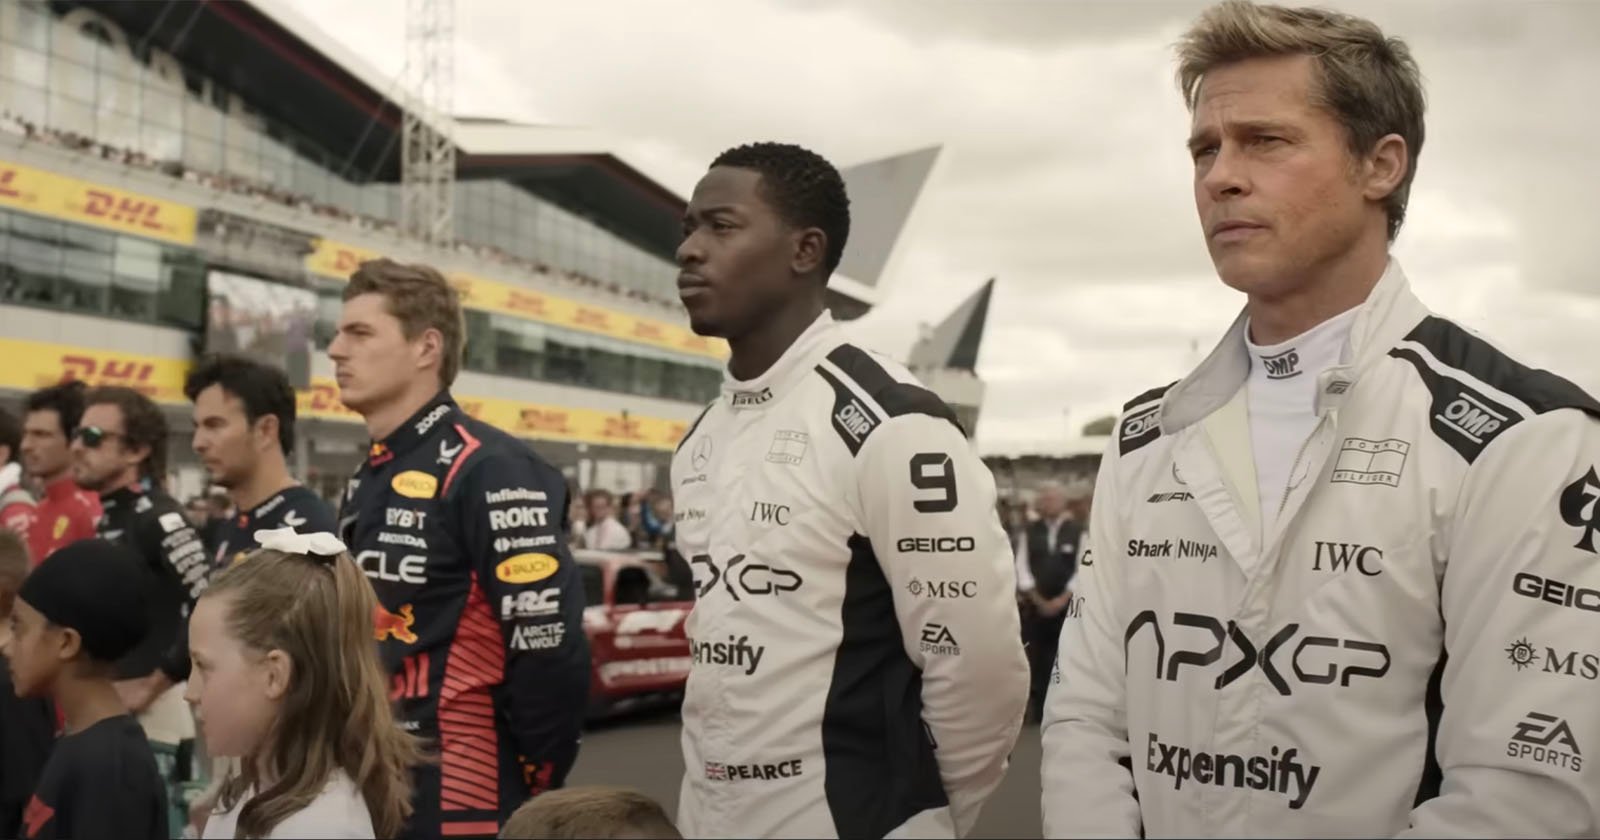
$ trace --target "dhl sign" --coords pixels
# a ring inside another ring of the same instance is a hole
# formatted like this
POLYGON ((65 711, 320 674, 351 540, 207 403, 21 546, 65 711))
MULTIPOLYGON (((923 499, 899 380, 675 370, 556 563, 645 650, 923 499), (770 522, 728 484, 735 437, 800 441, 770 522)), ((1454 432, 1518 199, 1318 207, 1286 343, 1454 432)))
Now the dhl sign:
MULTIPOLYGON (((681 326, 590 305, 469 274, 454 272, 445 274, 467 307, 555 325, 721 360, 728 356, 725 343, 704 338, 681 326)), ((382 256, 377 252, 320 238, 304 262, 307 270, 325 277, 346 280, 362 262, 382 256)))
MULTIPOLYGON (((81 380, 92 386, 119 385, 133 388, 161 403, 184 404, 183 383, 191 365, 188 361, 38 342, 0 338, 0 387, 29 392, 65 380, 81 380)), ((586 408, 552 406, 476 396, 457 396, 466 414, 523 438, 626 447, 672 450, 687 431, 688 423, 662 418, 627 416, 586 408)), ((298 417, 360 424, 360 416, 343 405, 337 384, 332 379, 314 378, 309 388, 296 394, 298 417)))
POLYGON ((22 211, 101 228, 190 246, 195 241, 196 213, 193 208, 177 203, 126 191, 0 160, 0 204, 22 211))

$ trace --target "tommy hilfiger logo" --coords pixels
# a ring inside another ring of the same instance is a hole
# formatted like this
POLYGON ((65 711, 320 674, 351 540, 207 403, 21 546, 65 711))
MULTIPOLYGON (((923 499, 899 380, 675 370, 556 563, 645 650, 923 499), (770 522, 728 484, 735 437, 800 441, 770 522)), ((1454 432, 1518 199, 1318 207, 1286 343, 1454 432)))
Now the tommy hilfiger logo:
POLYGON ((1262 363, 1269 379, 1273 380, 1292 378, 1299 375, 1303 372, 1299 367, 1299 357, 1296 349, 1291 349, 1282 353, 1262 359, 1262 363))
POLYGON ((1397 439, 1372 440, 1349 436, 1342 442, 1331 476, 1331 482, 1398 487, 1409 451, 1411 443, 1397 439))

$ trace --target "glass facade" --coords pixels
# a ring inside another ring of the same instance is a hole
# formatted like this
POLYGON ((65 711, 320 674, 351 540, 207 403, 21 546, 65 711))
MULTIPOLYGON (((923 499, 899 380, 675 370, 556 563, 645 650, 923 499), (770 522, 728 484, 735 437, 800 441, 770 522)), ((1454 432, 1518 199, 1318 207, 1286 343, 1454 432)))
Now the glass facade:
POLYGON ((667 299, 676 299, 676 263, 645 251, 607 231, 598 224, 503 181, 474 181, 456 183, 454 212, 455 234, 458 239, 490 245, 526 259, 537 261, 667 299))
MULTIPOLYGON (((126 33, 90 8, 74 8, 59 17, 35 0, 0 0, 0 107, 38 128, 70 133, 147 157, 156 165, 179 165, 197 173, 230 176, 374 219, 398 222, 400 207, 395 185, 367 181, 366 173, 345 171, 345 150, 328 149, 293 128, 254 112, 242 98, 126 33)), ((643 251, 591 221, 501 180, 457 184, 456 235, 463 241, 497 247, 514 255, 670 300, 676 297, 673 261, 643 251)))
POLYGON ((9 211, 0 211, 0 302, 51 308, 195 330, 203 323, 205 268, 201 255, 194 250, 9 211))

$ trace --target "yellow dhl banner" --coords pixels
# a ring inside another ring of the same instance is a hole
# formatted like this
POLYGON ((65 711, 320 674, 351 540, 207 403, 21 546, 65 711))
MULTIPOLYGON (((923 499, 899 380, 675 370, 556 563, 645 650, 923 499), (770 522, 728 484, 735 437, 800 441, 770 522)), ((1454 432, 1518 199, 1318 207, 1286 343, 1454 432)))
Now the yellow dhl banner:
MULTIPOLYGON (((191 364, 187 361, 128 353, 103 351, 57 344, 0 338, 0 386, 31 391, 67 379, 79 379, 91 385, 119 385, 131 387, 162 403, 184 404, 183 383, 191 364)), ((520 437, 575 443, 672 450, 688 430, 688 422, 651 417, 626 416, 592 409, 563 407, 457 394, 459 404, 469 415, 520 437)), ((316 377, 308 390, 297 393, 298 417, 359 423, 361 418, 341 403, 335 381, 316 377)))
MULTIPOLYGON (((721 360, 728 356, 725 343, 700 336, 681 326, 590 305, 469 274, 456 272, 445 275, 461 294, 464 305, 479 310, 503 314, 721 360)), ((378 252, 325 239, 317 239, 314 250, 305 259, 306 270, 334 279, 346 280, 362 262, 382 256, 378 252)))
POLYGON ((192 245, 195 241, 196 211, 188 206, 0 160, 0 205, 67 221, 90 225, 117 232, 147 237, 184 245, 192 245))

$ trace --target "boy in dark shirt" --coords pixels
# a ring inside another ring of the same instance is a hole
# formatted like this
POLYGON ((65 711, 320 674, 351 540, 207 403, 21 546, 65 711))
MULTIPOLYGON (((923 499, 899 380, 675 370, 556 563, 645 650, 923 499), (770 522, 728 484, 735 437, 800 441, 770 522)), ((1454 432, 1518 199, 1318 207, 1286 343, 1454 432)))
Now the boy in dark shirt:
POLYGON ((12 637, 7 646, 11 675, 18 697, 52 697, 64 717, 64 730, 43 769, 37 789, 24 810, 21 836, 34 840, 83 837, 145 838, 163 840, 168 837, 166 794, 149 743, 136 719, 129 715, 114 687, 115 663, 138 643, 149 629, 143 606, 149 584, 139 557, 123 546, 96 539, 77 542, 55 552, 23 580, 11 619, 12 637))
MULTIPOLYGON (((41 770, 48 756, 55 729, 53 711, 48 701, 36 699, 22 699, 15 695, 4 653, 0 653, 0 837, 17 837, 20 833, 23 810, 37 785, 41 770)), ((10 619, 16 594, 30 565, 27 547, 22 538, 13 531, 0 528, 0 652, 8 647, 10 636, 10 619)))

